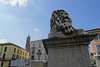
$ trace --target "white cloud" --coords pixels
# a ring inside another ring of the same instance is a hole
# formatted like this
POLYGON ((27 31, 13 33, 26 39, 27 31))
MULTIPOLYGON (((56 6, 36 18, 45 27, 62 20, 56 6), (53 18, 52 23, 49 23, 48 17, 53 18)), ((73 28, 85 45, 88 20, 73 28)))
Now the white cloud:
POLYGON ((1 38, 0 43, 7 43, 8 41, 4 39, 2 39, 1 38))
POLYGON ((38 32, 40 31, 36 28, 33 29, 38 32))
POLYGON ((2 1, 2 3, 10 5, 14 7, 15 6, 18 4, 20 6, 26 6, 27 4, 27 0, 0 0, 1 3, 2 1))
POLYGON ((18 0, 19 6, 24 6, 22 5, 26 6, 27 4, 27 0, 18 0))

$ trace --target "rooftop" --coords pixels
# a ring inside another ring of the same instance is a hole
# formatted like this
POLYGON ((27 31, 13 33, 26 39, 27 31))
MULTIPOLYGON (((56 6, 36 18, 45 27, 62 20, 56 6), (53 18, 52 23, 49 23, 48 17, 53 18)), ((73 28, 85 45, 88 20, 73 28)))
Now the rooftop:
POLYGON ((25 50, 25 49, 15 44, 8 42, 6 43, 0 43, 0 45, 13 45, 25 50))
POLYGON ((30 41, 33 42, 38 42, 43 40, 36 40, 34 41, 30 41))
POLYGON ((100 28, 95 28, 97 29, 86 30, 85 32, 91 31, 98 30, 100 31, 100 28))

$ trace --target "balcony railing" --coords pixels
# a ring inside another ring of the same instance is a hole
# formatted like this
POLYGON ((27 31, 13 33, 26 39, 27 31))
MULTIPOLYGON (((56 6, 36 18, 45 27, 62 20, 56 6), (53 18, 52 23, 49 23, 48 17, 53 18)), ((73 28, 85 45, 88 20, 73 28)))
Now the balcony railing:
POLYGON ((14 58, 0 58, 0 60, 17 60, 14 58))
POLYGON ((30 48, 33 49, 36 47, 34 46, 32 47, 30 48))
POLYGON ((41 49, 39 49, 37 53, 37 55, 41 55, 42 53, 41 49))
POLYGON ((32 54, 35 54, 35 52, 32 52, 32 54))
POLYGON ((0 60, 12 60, 12 58, 0 58, 0 60))
POLYGON ((41 52, 37 52, 37 55, 41 55, 42 53, 41 52))

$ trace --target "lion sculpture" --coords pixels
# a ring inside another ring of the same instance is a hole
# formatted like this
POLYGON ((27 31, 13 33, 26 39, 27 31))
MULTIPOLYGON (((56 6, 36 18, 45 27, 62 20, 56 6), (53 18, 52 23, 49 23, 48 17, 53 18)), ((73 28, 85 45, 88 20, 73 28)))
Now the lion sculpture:
POLYGON ((52 16, 50 22, 50 24, 51 28, 50 33, 60 32, 61 31, 65 34, 73 33, 75 30, 74 26, 73 28, 72 25, 72 21, 68 14, 69 13, 67 13, 63 10, 55 10, 57 11, 53 11, 52 16))

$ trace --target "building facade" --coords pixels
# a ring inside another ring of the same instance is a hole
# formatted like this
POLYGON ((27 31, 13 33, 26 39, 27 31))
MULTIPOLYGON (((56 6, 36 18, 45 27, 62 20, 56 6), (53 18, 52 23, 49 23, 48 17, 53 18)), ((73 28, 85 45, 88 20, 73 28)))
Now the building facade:
POLYGON ((10 67, 10 64, 11 60, 26 60, 26 64, 28 64, 27 59, 28 61, 28 54, 26 50, 12 43, 2 43, 4 44, 0 44, 0 67, 10 67))
MULTIPOLYGON (((97 56, 98 55, 100 55, 100 35, 98 35, 94 38, 95 39, 91 41, 92 49, 93 54, 97 56)), ((87 30, 86 33, 87 34, 100 34, 100 28, 96 28, 98 29, 87 30)))
POLYGON ((85 31, 87 35, 88 34, 99 34, 94 38, 95 39, 91 41, 92 49, 92 54, 93 52, 92 59, 93 57, 92 61, 94 62, 94 65, 97 65, 95 66, 100 67, 100 28, 98 28, 94 29, 85 31), (93 59, 94 59, 94 60, 93 61, 93 59))
POLYGON ((48 56, 45 50, 44 45, 43 46, 42 40, 39 40, 35 41, 31 41, 30 43, 30 65, 33 65, 31 63, 32 63, 41 62, 39 61, 47 62, 48 58, 48 56))

